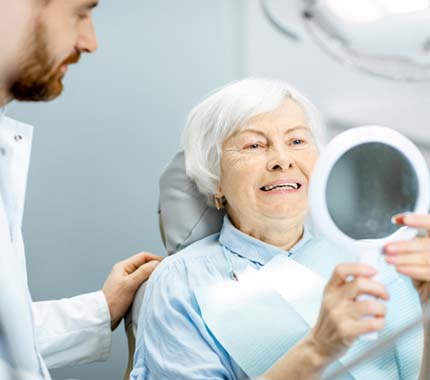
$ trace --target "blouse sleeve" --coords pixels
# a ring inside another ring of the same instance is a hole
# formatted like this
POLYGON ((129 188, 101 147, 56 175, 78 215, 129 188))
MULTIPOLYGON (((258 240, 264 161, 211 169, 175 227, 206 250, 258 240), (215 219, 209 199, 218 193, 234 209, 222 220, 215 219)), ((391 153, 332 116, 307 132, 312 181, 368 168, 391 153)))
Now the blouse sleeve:
POLYGON ((131 380, 210 380, 235 379, 229 357, 207 329, 202 318, 187 276, 188 269, 182 261, 173 261, 168 258, 159 266, 150 279, 140 312, 134 366, 131 376, 131 380))

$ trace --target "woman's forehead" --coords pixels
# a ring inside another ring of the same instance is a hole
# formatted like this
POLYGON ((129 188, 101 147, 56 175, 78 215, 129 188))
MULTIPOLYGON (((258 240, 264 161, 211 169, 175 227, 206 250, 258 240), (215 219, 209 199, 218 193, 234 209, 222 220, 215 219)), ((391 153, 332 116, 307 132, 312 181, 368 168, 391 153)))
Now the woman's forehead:
POLYGON ((254 125, 252 124, 237 131, 233 136, 243 136, 249 134, 255 134, 264 136, 270 134, 274 131, 278 136, 279 134, 283 135, 296 132, 300 132, 305 133, 312 134, 311 129, 306 125, 293 125, 295 126, 285 125, 270 126, 267 124, 260 124, 254 125))
POLYGON ((288 98, 279 105, 279 106, 272 111, 259 114, 248 119, 243 125, 238 128, 237 133, 249 130, 258 130, 262 132, 266 131, 270 128, 274 128, 291 129, 299 127, 302 129, 310 129, 308 118, 302 106, 300 106, 293 98, 288 98))

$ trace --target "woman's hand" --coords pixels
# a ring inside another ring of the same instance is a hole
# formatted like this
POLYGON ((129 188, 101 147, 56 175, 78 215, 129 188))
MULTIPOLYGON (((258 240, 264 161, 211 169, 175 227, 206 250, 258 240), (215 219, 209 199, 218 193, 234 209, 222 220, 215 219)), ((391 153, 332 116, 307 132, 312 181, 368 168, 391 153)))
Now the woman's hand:
POLYGON ((377 297, 387 301, 389 297, 383 285, 371 278, 376 274, 376 270, 369 266, 362 264, 350 263, 352 264, 341 264, 336 267, 331 278, 326 286, 318 320, 316 326, 311 330, 310 337, 321 357, 331 362, 342 356, 359 336, 363 334, 382 330, 385 322, 386 309, 384 304, 376 299, 377 297), (370 295, 376 297, 363 300, 356 299, 361 295, 370 295))
POLYGON ((319 380, 327 367, 345 353, 359 335, 380 330, 384 327, 386 310, 384 305, 375 299, 357 300, 358 295, 369 295, 387 300, 388 296, 383 285, 370 278, 376 274, 376 270, 364 264, 340 264, 336 268, 324 291, 324 295, 317 324, 309 333, 262 375, 262 378, 269 380, 283 380, 287 379, 304 380, 319 380))
POLYGON ((386 261, 395 266, 398 272, 408 276, 412 279, 423 303, 429 302, 430 294, 430 239, 429 235, 430 227, 430 215, 404 214, 406 215, 397 215, 394 219, 397 224, 408 226, 420 229, 425 229, 427 232, 427 237, 418 237, 412 240, 396 242, 387 244, 384 248, 386 255, 386 261))

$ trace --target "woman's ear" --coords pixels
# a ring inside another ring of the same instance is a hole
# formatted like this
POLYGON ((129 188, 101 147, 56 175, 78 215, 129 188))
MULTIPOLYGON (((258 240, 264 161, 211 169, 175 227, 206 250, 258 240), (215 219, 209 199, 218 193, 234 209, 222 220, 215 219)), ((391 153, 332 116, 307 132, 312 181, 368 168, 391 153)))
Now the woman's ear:
POLYGON ((219 185, 216 192, 214 194, 214 202, 217 209, 218 210, 220 210, 224 208, 226 203, 226 199, 222 192, 221 185, 219 185))
POLYGON ((223 205, 222 198, 218 197, 215 195, 214 196, 214 200, 215 206, 218 211, 222 209, 223 207, 223 205))

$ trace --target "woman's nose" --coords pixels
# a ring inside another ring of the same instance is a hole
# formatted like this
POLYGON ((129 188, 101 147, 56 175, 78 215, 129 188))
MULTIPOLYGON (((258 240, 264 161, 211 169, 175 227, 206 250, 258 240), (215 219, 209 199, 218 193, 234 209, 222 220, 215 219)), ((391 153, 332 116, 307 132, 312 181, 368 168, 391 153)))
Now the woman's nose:
POLYGON ((283 152, 277 151, 272 154, 272 157, 268 160, 268 164, 267 167, 269 171, 284 171, 288 169, 293 167, 294 161, 290 154, 286 152, 283 152))

